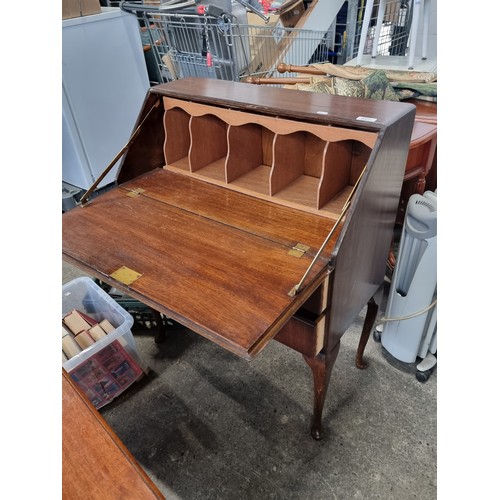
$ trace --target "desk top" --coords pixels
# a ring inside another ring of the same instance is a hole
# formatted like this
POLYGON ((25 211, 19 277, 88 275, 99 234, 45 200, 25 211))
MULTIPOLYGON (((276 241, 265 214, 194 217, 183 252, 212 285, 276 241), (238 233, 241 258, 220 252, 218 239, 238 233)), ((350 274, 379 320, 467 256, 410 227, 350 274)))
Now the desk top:
POLYGON ((181 99, 192 99, 195 95, 198 102, 227 107, 243 108, 259 113, 286 118, 299 119, 313 123, 331 125, 333 119, 337 126, 353 127, 365 130, 379 131, 396 122, 410 110, 414 108, 413 103, 368 99, 354 99, 350 97, 262 86, 239 82, 235 86, 235 82, 221 80, 205 79, 190 77, 159 85, 154 88, 155 93, 181 99), (360 120, 359 117, 371 117, 375 120, 360 120))
POLYGON ((101 500, 128 499, 161 499, 165 498, 100 415, 65 371, 62 370, 62 409, 63 415, 62 438, 62 497, 70 499, 97 498, 101 500))
MULTIPOLYGON (((291 297, 287 294, 300 281, 321 245, 335 223, 332 219, 302 212, 216 186, 163 169, 156 169, 99 196, 87 206, 74 208, 63 216, 63 254, 66 259, 123 290, 124 285, 110 276, 123 265, 142 275, 124 290, 157 310, 248 360, 258 353, 302 304, 306 294, 291 297), (311 247, 301 258, 288 253, 299 242, 311 247), (129 196, 132 190, 144 190, 139 196, 129 196)), ((327 276, 329 255, 341 228, 340 224, 338 229, 304 284, 304 289, 315 288, 327 276)))

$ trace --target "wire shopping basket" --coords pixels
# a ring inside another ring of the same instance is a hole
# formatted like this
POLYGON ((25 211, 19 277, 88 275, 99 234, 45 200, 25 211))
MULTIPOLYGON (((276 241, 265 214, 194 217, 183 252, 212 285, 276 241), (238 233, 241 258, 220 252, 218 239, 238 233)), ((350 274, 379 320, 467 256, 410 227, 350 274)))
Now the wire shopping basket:
POLYGON ((238 81, 252 75, 271 76, 280 62, 300 66, 316 62, 328 62, 331 52, 328 42, 328 32, 287 28, 281 25, 252 25, 239 22, 237 17, 215 6, 209 5, 202 9, 188 7, 177 10, 163 10, 161 5, 149 5, 133 2, 121 2, 120 8, 137 16, 144 37, 146 37, 153 53, 157 84, 192 76, 238 81))

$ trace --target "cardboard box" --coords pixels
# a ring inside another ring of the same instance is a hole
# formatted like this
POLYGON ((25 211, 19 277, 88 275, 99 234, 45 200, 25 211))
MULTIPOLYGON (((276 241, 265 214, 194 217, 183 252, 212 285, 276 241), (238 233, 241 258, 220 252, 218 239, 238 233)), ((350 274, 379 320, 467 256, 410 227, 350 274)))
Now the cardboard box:
POLYGON ((274 13, 268 14, 269 22, 266 24, 264 20, 255 14, 250 12, 247 14, 248 18, 248 25, 250 26, 249 39, 251 57, 248 71, 250 75, 259 74, 263 74, 275 68, 280 59, 280 55, 289 43, 288 38, 291 32, 289 29, 294 27, 301 18, 305 11, 303 0, 292 0, 283 4, 283 7, 274 13))
POLYGON ((250 62, 248 72, 251 74, 265 73, 272 68, 273 65, 276 58, 277 48, 276 44, 270 39, 265 39, 265 41, 259 42, 252 46, 251 49, 252 58, 250 62))
POLYGON ((275 28, 278 28, 277 34, 281 33, 279 29, 283 27, 280 20, 279 15, 273 14, 269 15, 269 22, 266 24, 263 19, 253 13, 247 13, 249 29, 248 36, 250 52, 250 62, 248 72, 250 75, 264 73, 273 68, 277 56, 278 44, 281 38, 276 36, 275 28))
POLYGON ((285 28, 294 28, 304 13, 305 12, 305 8, 303 0, 299 0, 291 5, 280 10, 279 18, 285 28))
POLYGON ((247 12, 248 24, 259 26, 274 26, 281 22, 281 26, 287 28, 293 28, 297 23, 306 11, 303 0, 295 0, 286 3, 283 7, 278 10, 269 12, 266 16, 269 20, 267 23, 259 16, 251 12, 247 12))
POLYGON ((97 14, 101 13, 101 6, 99 0, 62 0, 62 19, 72 18, 89 15, 97 14))
POLYGON ((254 26, 273 27, 276 25, 279 20, 279 15, 270 13, 266 17, 270 18, 267 24, 261 17, 256 14, 252 12, 247 12, 248 25, 254 26))

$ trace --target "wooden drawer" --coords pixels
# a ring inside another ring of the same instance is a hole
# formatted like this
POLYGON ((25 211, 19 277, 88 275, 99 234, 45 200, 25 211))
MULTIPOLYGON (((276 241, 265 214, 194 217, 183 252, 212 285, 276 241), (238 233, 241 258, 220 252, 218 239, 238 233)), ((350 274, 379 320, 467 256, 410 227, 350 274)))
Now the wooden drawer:
POLYGON ((274 338, 275 340, 295 350, 308 357, 314 357, 320 352, 324 344, 326 319, 326 311, 319 315, 309 314, 305 310, 301 309, 297 314, 290 319, 274 338))
POLYGON ((310 313, 318 316, 324 312, 328 304, 328 289, 331 275, 329 275, 320 286, 316 289, 302 306, 300 309, 306 311, 306 314, 310 313))

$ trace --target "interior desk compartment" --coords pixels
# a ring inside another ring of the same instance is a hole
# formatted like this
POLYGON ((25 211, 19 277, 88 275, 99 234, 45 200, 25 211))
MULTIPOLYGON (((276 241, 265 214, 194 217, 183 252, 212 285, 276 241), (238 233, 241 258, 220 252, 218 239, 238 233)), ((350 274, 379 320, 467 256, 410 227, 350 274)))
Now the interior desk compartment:
POLYGON ((142 362, 135 340, 131 331, 133 320, 132 316, 98 286, 90 277, 79 277, 62 286, 62 318, 75 309, 89 316, 98 322, 107 319, 115 328, 112 332, 63 363, 63 367, 79 385, 95 407, 99 408, 110 402, 120 394, 143 375, 142 362))
POLYGON ((285 119, 172 98, 163 97, 165 139, 164 148, 165 168, 181 172, 241 192, 287 206, 303 209, 332 218, 338 217, 349 194, 370 157, 377 138, 377 133, 332 126, 325 127, 314 123, 285 119))

